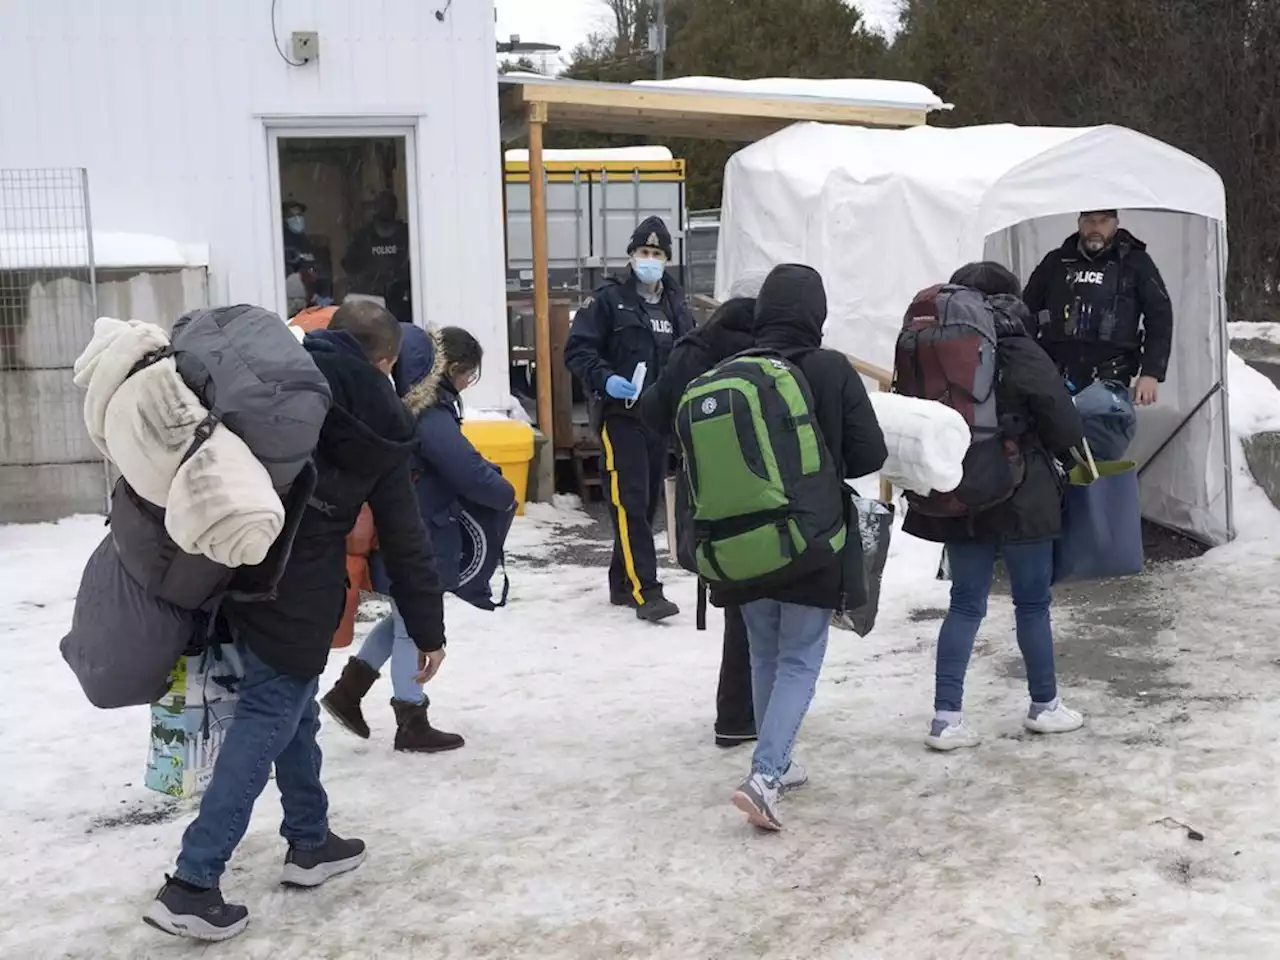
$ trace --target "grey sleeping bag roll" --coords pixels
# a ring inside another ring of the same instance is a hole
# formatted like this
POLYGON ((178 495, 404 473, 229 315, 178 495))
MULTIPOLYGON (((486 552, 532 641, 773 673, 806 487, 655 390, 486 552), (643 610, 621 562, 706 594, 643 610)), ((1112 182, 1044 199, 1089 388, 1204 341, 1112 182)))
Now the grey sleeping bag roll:
POLYGON ((108 533, 86 564, 76 601, 71 629, 59 646, 91 704, 104 709, 149 704, 159 699, 167 690, 170 672, 192 643, 203 638, 207 617, 199 612, 183 610, 151 595, 132 578, 122 563, 112 536, 108 533))
POLYGON ((278 491, 289 487, 310 459, 331 403, 329 382, 280 317, 260 307, 239 305, 192 311, 177 320, 172 331, 172 349, 179 374, 211 414, 242 439, 269 474, 278 491))

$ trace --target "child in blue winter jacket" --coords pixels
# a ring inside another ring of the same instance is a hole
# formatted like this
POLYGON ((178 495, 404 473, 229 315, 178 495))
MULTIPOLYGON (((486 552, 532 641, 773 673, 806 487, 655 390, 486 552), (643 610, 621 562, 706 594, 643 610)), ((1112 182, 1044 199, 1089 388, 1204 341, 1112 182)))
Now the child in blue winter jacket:
MULTIPOLYGON (((463 545, 459 521, 464 501, 496 511, 514 511, 515 490, 496 467, 484 459, 462 432, 462 391, 478 382, 483 350, 474 337, 462 328, 450 327, 431 333, 411 324, 404 324, 403 344, 393 375, 398 393, 416 420, 416 446, 411 463, 420 513, 431 537, 439 576, 444 590, 458 589, 463 545)), ((393 602, 392 612, 372 629, 359 653, 348 662, 336 686, 322 699, 322 705, 342 725, 366 740, 370 733, 360 702, 380 675, 379 670, 389 659, 397 726, 394 743, 395 751, 439 752, 461 748, 465 741, 461 736, 434 729, 428 721, 428 701, 418 669, 418 653, 393 602)))

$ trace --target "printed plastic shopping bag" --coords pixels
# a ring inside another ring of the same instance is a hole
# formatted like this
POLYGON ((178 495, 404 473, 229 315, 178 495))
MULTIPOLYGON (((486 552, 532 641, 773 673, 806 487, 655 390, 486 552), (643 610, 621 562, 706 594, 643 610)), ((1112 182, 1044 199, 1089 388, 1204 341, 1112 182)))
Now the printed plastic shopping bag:
POLYGON ((145 778, 146 787, 171 796, 184 798, 196 795, 208 784, 218 753, 232 722, 244 669, 239 652, 233 644, 210 644, 203 652, 183 657, 174 668, 168 692, 151 706, 150 748, 145 778))
POLYGON ((1054 583, 1107 579, 1142 573, 1144 563, 1137 465, 1131 461, 1095 461, 1086 441, 1082 461, 1069 472, 1063 506, 1063 532, 1054 549, 1054 583))
POLYGON ((849 539, 845 551, 844 578, 845 607, 834 615, 833 626, 854 631, 860 636, 866 637, 874 627, 878 611, 881 582, 888 553, 895 509, 892 504, 859 496, 846 487, 846 521, 849 539))

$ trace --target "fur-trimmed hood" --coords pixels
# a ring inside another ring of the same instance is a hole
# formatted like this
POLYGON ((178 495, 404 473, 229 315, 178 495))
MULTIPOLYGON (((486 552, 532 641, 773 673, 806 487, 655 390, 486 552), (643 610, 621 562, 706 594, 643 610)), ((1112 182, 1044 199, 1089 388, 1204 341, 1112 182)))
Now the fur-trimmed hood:
POLYGON ((410 323, 404 323, 403 328, 403 339, 400 356, 393 372, 397 393, 401 396, 406 407, 414 417, 437 404, 448 361, 444 353, 438 334, 434 331, 429 331, 410 323))

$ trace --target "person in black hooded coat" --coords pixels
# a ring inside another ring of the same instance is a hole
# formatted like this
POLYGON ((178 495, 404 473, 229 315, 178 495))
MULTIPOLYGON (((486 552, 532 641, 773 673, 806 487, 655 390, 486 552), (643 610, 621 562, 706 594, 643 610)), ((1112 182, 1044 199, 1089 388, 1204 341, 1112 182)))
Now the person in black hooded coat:
POLYGON ((1023 725, 1037 733, 1066 733, 1081 727, 1082 717, 1062 704, 1057 692, 1050 614, 1054 540, 1061 536, 1063 482, 1057 456, 1080 444, 1085 428, 1053 361, 1027 333, 1028 311, 1018 296, 1021 287, 1016 277, 1001 265, 987 261, 960 268, 950 281, 985 294, 997 315, 998 348, 997 413, 1002 424, 1016 425, 1026 469, 1024 480, 1009 500, 972 517, 938 518, 909 509, 904 521, 903 532, 922 539, 945 544, 952 582, 949 612, 940 630, 936 666, 935 717, 924 743, 937 751, 976 746, 980 738, 963 722, 962 703, 964 678, 978 628, 985 616, 997 557, 1002 556, 1010 581, 1016 616, 1018 641, 1026 667, 1031 704, 1023 725))
MULTIPOLYGON (((690 382, 725 360, 755 346, 755 297, 760 283, 756 281, 749 286, 737 286, 734 292, 747 291, 752 296, 734 296, 724 302, 706 322, 677 342, 656 383, 643 393, 637 405, 643 423, 656 435, 667 437, 672 431, 680 398, 690 382)), ((724 611, 723 649, 716 703, 715 743, 722 748, 731 748, 756 740, 755 720, 752 702, 749 647, 740 609, 735 605, 727 605, 724 611)))
MULTIPOLYGON (((806 571, 801 578, 766 587, 715 588, 712 593, 713 602, 740 604, 748 633, 758 737, 750 775, 733 795, 733 801, 753 825, 772 830, 781 829, 775 806, 781 793, 807 782, 807 775, 790 754, 813 695, 825 652, 832 616, 842 600, 842 553, 836 553, 828 564, 806 571)), ((887 456, 884 438, 862 380, 844 354, 821 347, 827 308, 824 286, 818 273, 808 266, 782 265, 771 271, 758 294, 755 311, 755 337, 758 348, 775 351, 796 365, 808 384, 813 401, 812 410, 837 476, 857 478, 881 468, 887 456)))
MULTIPOLYGON (((245 665, 235 712, 196 817, 184 834, 177 867, 143 917, 147 923, 170 934, 204 940, 225 940, 242 932, 249 920, 245 906, 225 903, 218 882, 248 825, 252 809, 274 767, 284 815, 281 833, 289 845, 281 877, 284 884, 312 887, 359 866, 366 854, 363 841, 339 838, 329 830, 327 797, 320 779, 318 682, 345 605, 345 541, 363 504, 368 501, 382 535, 381 543, 393 583, 391 591, 420 654, 421 679, 431 679, 444 658, 443 599, 429 538, 420 517, 408 467, 414 444, 414 424, 388 379, 402 341, 398 322, 382 307, 367 302, 346 305, 337 312, 328 330, 309 333, 303 343, 330 386, 332 401, 314 452, 316 482, 273 597, 255 602, 224 601, 220 613, 245 665)), ((233 591, 257 571, 243 567, 232 584, 233 591)))

